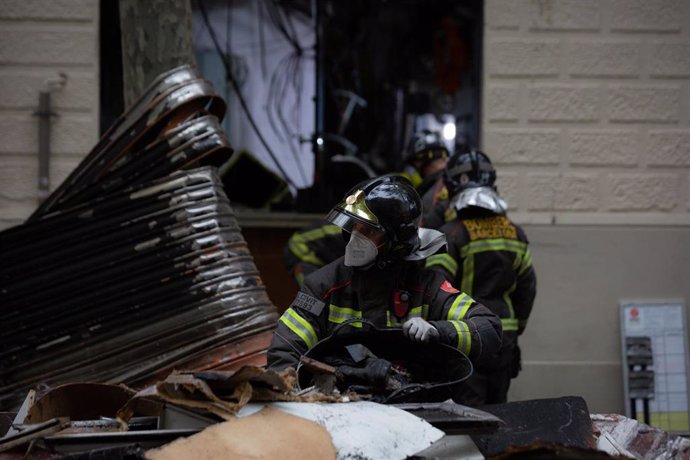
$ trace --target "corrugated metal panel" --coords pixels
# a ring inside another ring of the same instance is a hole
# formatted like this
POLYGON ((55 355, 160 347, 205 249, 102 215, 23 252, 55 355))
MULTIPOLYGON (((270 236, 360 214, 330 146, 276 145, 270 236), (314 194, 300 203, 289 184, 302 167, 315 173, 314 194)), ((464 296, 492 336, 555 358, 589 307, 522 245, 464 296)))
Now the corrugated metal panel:
POLYGON ((144 97, 107 132, 95 148, 26 224, 0 232, 0 309, 4 331, 0 337, 0 407, 7 407, 22 399, 27 389, 40 383, 52 385, 69 381, 130 382, 142 381, 181 365, 214 368, 213 361, 226 370, 249 360, 260 365, 278 314, 269 299, 215 168, 233 153, 215 115, 222 115, 224 104, 192 69, 184 66, 161 77, 144 97), (226 353, 233 344, 246 344, 248 352, 226 353), (204 361, 205 354, 216 357, 204 361))

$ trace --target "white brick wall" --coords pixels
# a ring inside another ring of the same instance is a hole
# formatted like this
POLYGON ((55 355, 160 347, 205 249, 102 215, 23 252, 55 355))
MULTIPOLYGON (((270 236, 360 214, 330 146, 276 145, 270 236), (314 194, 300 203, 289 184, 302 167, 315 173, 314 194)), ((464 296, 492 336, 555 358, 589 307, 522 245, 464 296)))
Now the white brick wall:
POLYGON ((52 91, 52 109, 58 115, 51 120, 51 186, 55 189, 98 140, 98 49, 98 0, 4 0, 0 9, 0 140, 0 229, 22 222, 38 205, 37 177, 38 173, 38 118, 32 114, 37 110, 39 92, 47 89, 49 82, 64 79, 64 87, 52 91))
POLYGON ((486 0, 485 5, 482 135, 482 146, 497 164, 501 191, 520 218, 527 222, 633 223, 690 224, 690 2, 683 0, 486 0))

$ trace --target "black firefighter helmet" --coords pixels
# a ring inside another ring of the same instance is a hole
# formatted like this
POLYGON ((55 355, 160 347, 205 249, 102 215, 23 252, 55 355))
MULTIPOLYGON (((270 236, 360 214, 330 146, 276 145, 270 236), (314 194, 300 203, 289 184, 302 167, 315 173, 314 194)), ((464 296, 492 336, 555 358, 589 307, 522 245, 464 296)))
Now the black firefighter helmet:
POLYGON ((392 175, 386 175, 363 182, 352 188, 341 202, 332 209, 326 219, 340 227, 346 232, 351 233, 356 224, 373 232, 384 232, 386 239, 386 250, 382 252, 386 259, 400 258, 409 255, 419 247, 420 243, 418 232, 422 211, 421 200, 418 193, 409 181, 402 176, 392 175))
POLYGON ((438 132, 427 130, 423 130, 413 134, 407 154, 406 161, 410 164, 421 163, 420 169, 423 169, 425 165, 436 159, 447 159, 449 156, 449 151, 438 132))
POLYGON ((483 152, 476 150, 467 148, 463 148, 452 155, 449 160, 444 171, 444 182, 449 192, 450 196, 454 196, 466 189, 476 187, 488 187, 495 188, 496 172, 488 156, 483 152))

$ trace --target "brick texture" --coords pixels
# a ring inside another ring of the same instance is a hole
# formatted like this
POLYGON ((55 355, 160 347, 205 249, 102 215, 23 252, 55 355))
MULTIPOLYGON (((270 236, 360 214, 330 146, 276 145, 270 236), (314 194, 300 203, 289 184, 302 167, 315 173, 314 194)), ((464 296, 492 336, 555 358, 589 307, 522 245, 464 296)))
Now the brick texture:
POLYGON ((537 173, 526 175, 527 191, 526 198, 527 206, 530 211, 593 211, 598 209, 598 177, 596 173, 584 174, 537 173))
POLYGON ((91 110, 98 105, 98 83, 95 75, 70 70, 22 71, 4 71, 0 68, 0 108, 23 109, 35 110, 38 103, 38 92, 48 90, 47 82, 60 80, 59 73, 66 75, 65 85, 60 89, 51 91, 51 104, 54 110, 70 109, 81 110, 91 110))
POLYGON ((680 116, 680 108, 681 92, 679 87, 617 87, 608 92, 607 99, 607 104, 610 120, 628 122, 634 121, 647 122, 677 122, 680 116))
POLYGON ((518 129, 493 129, 486 132, 485 143, 487 151, 492 153, 491 159, 497 164, 539 164, 554 165, 559 163, 560 144, 560 131, 555 129, 530 130, 518 129))
POLYGON ((610 0, 605 3, 611 19, 610 28, 615 31, 626 31, 645 32, 652 31, 665 32, 680 31, 682 22, 683 0, 610 0))
POLYGON ((494 29, 516 29, 520 27, 521 20, 521 16, 524 11, 521 1, 513 0, 496 0, 487 3, 485 14, 487 27, 494 29))
POLYGON ((633 166, 637 165, 640 152, 640 134, 635 130, 623 130, 602 129, 598 130, 573 130, 568 137, 568 162, 573 165, 598 166, 633 166))
POLYGON ((520 210, 519 177, 518 173, 501 173, 497 175, 496 183, 499 193, 506 201, 510 211, 520 210))
MULTIPOLYGON (((1 155, 0 160, 3 166, 0 170, 0 180, 3 185, 3 190, 2 197, 6 200, 15 200, 20 201, 33 200, 37 200, 38 195, 37 191, 38 163, 37 157, 31 156, 7 155, 1 155)), ((79 162, 79 158, 53 157, 51 160, 51 190, 54 190, 69 174, 76 166, 79 162)))
POLYGON ((528 4, 528 12, 530 28, 534 30, 587 30, 591 31, 598 30, 600 26, 601 17, 600 12, 600 2, 597 0, 530 0, 528 4))
POLYGON ((649 56, 648 65, 649 71, 652 76, 659 77, 690 77, 690 41, 684 42, 670 42, 658 43, 651 46, 651 51, 649 56))
MULTIPOLYGON (((84 156, 95 144, 97 140, 97 130, 96 119, 83 115, 73 115, 63 114, 53 118, 51 124, 51 152, 55 154, 62 154, 84 156)), ((0 115, 0 132, 4 133, 3 141, 0 145, 0 153, 17 153, 36 154, 38 150, 38 118, 30 114, 25 115, 0 115)))
POLYGON ((637 174, 612 174, 607 181, 610 204, 610 210, 615 211, 670 211, 675 208, 679 201, 679 179, 677 175, 669 174, 659 174, 639 173, 637 174))
POLYGON ((514 76, 541 76, 558 75, 561 67, 560 60, 562 54, 560 41, 551 39, 544 39, 540 40, 523 41, 507 40, 492 40, 489 44, 489 50, 486 63, 488 74, 499 76, 503 75, 514 76))
POLYGON ((506 175, 511 179, 505 191, 512 204, 518 203, 520 216, 535 222, 558 222, 569 221, 576 222, 608 225, 614 222, 645 224, 659 222, 690 225, 690 183, 686 180, 690 174, 690 3, 683 0, 486 0, 484 42, 482 147, 496 163, 499 176, 506 175))
MULTIPOLYGON (((38 159, 34 156, 12 156, 0 155, 0 162, 3 166, 0 170, 0 179, 2 186, 0 196, 0 230, 23 222, 38 207, 38 159)), ((79 158, 53 157, 51 161, 51 191, 56 188, 78 164, 79 158)))
POLYGON ((538 121, 561 121, 580 122, 595 121, 599 119, 601 108, 601 90, 595 87, 567 86, 535 86, 530 89, 528 95, 527 110, 529 120, 538 121))
POLYGON ((649 134, 649 149, 648 153, 649 163, 656 166, 673 166, 690 167, 690 128, 683 130, 665 130, 651 131, 649 134))
POLYGON ((606 77, 635 77, 639 76, 641 50, 638 43, 628 42, 594 41, 578 41, 570 44, 567 55, 567 65, 569 74, 574 76, 593 77, 601 76, 606 77))
POLYGON ((90 21, 96 16, 97 2, 92 0, 52 0, 48 1, 38 0, 3 0, 0 10, 0 19, 28 20, 73 21, 90 21))
POLYGON ((37 109, 39 92, 48 89, 48 81, 58 81, 64 73, 66 84, 60 89, 52 88, 52 108, 55 114, 51 121, 51 187, 56 188, 97 141, 99 92, 98 81, 99 43, 98 36, 98 2, 90 0, 57 0, 45 2, 38 0, 4 0, 0 8, 0 140, 0 229, 20 223, 33 212, 37 205, 38 133, 38 118, 33 114, 37 109))
POLYGON ((491 121, 515 121, 519 118, 520 96, 520 88, 516 86, 490 86, 486 91, 486 117, 491 121))
POLYGON ((10 29, 0 29, 0 64, 17 64, 48 65, 62 64, 91 66, 96 64, 98 44, 94 30, 66 30, 60 27, 53 30, 43 27, 34 27, 30 30, 14 27, 10 29))

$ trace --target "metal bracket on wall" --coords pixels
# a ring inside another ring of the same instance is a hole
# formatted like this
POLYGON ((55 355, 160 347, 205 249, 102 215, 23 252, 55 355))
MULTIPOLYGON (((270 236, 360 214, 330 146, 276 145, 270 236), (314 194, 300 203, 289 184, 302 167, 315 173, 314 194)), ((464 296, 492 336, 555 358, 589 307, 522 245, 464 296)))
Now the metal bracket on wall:
POLYGON ((46 89, 39 92, 39 101, 38 110, 33 113, 33 115, 39 117, 38 142, 38 196, 39 202, 43 202, 48 196, 50 192, 50 135, 51 125, 50 121, 52 117, 59 116, 51 109, 51 91, 60 89, 65 86, 67 79, 67 75, 59 72, 58 79, 50 80, 46 81, 46 89))

